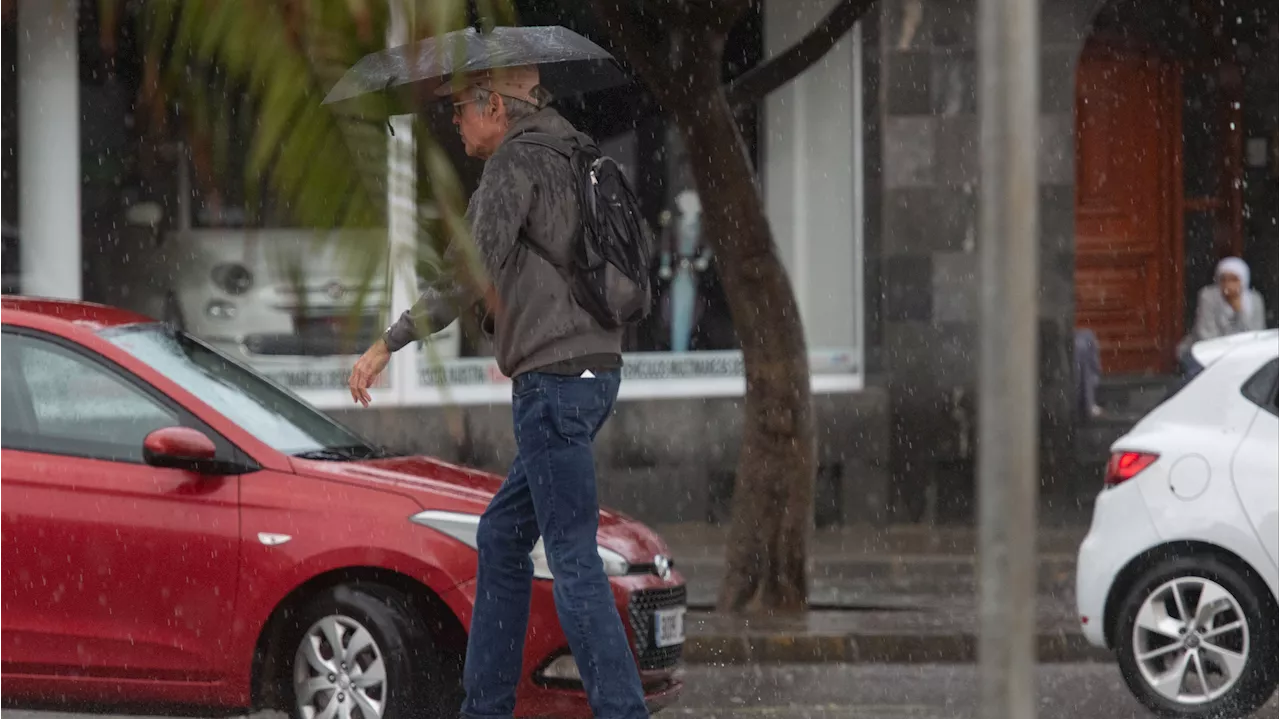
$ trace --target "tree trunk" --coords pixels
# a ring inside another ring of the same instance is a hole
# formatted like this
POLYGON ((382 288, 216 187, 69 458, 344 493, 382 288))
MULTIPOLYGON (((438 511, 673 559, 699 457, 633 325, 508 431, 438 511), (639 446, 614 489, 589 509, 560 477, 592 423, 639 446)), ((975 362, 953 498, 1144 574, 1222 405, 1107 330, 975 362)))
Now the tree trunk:
POLYGON ((806 344, 802 321, 788 275, 778 255, 744 143, 719 81, 718 64, 704 61, 700 70, 694 62, 672 74, 690 83, 674 92, 670 108, 689 148, 693 173, 701 199, 707 240, 716 255, 724 289, 745 358, 746 388, 742 443, 735 484, 726 571, 717 601, 721 612, 802 612, 807 606, 807 550, 813 514, 813 485, 816 467, 816 445, 806 344))
POLYGON ((677 5, 653 17, 617 0, 600 0, 594 8, 663 107, 671 113, 685 140, 700 198, 706 240, 715 254, 722 284, 744 355, 746 386, 742 441, 732 505, 732 520, 726 555, 726 569, 717 604, 721 612, 803 612, 807 606, 807 556, 813 513, 813 485, 816 468, 816 444, 806 343, 801 319, 790 280, 777 253, 747 151, 721 83, 723 48, 732 25, 748 5, 744 1, 677 5))

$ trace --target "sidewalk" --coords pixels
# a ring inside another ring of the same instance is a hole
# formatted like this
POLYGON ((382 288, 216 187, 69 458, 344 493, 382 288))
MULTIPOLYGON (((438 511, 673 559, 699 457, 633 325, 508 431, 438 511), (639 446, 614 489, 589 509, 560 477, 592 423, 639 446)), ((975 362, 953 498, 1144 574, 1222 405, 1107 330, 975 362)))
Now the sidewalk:
MULTIPOLYGON (((862 528, 818 531, 811 547, 810 612, 804 617, 745 618, 720 615, 714 611, 715 596, 724 570, 723 554, 727 528, 704 525, 675 525, 658 528, 688 584, 690 611, 687 620, 686 661, 691 663, 734 664, 757 662, 838 662, 943 663, 976 661, 977 632, 975 531, 968 529, 908 526, 877 530, 862 528)), ((1037 613, 1039 657, 1043 662, 1110 661, 1110 653, 1086 645, 1078 629, 1073 594, 1075 551, 1086 529, 1049 529, 1040 532, 1037 613)))

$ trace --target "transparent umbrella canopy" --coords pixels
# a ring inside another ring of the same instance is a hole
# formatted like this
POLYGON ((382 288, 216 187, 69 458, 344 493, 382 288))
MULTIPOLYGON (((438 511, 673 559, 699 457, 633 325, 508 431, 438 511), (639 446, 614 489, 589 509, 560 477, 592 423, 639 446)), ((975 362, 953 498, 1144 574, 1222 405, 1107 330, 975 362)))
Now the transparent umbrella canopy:
POLYGON ((557 97, 577 95, 626 83, 630 80, 612 55, 585 37, 562 26, 533 26, 529 27, 496 27, 489 31, 467 28, 367 55, 350 68, 324 99, 325 104, 337 103, 377 92, 391 91, 415 99, 437 100, 434 93, 441 85, 467 73, 526 65, 538 65, 541 85, 557 97))

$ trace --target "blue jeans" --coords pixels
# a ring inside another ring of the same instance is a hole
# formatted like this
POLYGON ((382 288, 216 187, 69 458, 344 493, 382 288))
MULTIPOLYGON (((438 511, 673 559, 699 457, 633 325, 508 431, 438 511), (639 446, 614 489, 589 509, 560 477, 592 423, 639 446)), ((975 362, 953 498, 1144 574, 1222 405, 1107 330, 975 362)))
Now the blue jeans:
POLYGON ((513 717, 529 614, 533 568, 529 553, 542 535, 554 579, 553 593, 559 619, 582 677, 592 711, 598 719, 637 719, 648 716, 637 666, 597 550, 598 508, 592 442, 614 407, 620 381, 619 372, 611 370, 589 379, 532 372, 516 377, 513 384, 513 414, 517 453, 507 478, 480 519, 477 537, 479 560, 476 595, 464 671, 464 718, 513 717))
POLYGON ((1099 344, 1095 333, 1088 329, 1076 329, 1074 333, 1074 348, 1073 355, 1077 387, 1076 398, 1077 411, 1080 417, 1087 418, 1091 417, 1093 407, 1097 405, 1096 395, 1101 375, 1099 344))

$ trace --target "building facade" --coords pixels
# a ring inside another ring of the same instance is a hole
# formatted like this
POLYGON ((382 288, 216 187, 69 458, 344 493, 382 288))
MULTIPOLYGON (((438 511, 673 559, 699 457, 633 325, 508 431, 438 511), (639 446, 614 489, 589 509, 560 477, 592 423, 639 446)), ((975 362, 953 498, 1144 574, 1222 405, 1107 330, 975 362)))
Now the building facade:
MULTIPOLYGON (((1040 4, 1039 281, 1042 492, 1045 511, 1069 511, 1100 485, 1099 465, 1107 446, 1134 419, 1123 415, 1097 427, 1077 412, 1071 351, 1076 328, 1095 330, 1101 345, 1103 371, 1122 386, 1174 373, 1174 347, 1191 324, 1197 290, 1211 282, 1217 259, 1234 253, 1250 262, 1274 327, 1276 315, 1276 8, 1252 3, 1150 3, 1108 0, 1043 0, 1040 4)), ((976 4, 973 0, 887 0, 879 2, 874 41, 877 85, 871 119, 880 154, 874 161, 868 259, 879 271, 868 276, 869 367, 887 376, 892 398, 893 476, 898 508, 908 516, 971 517, 979 277, 977 271, 978 118, 975 34, 976 4)))
MULTIPOLYGON (((743 133, 759 171, 762 197, 805 322, 819 424, 818 523, 965 522, 972 520, 977 333, 978 162, 975 0, 879 0, 861 23, 815 65, 744 116, 743 133)), ((180 131, 160 143, 141 129, 141 50, 126 36, 107 54, 94 2, 28 0, 6 5, 3 79, 5 290, 109 302, 170 320, 230 352, 383 443, 501 471, 512 454, 507 386, 474 330, 460 321, 432 341, 398 354, 370 410, 352 409, 342 388, 353 357, 412 297, 411 285, 382 270, 395 252, 363 252, 369 265, 356 272, 329 241, 287 226, 254 224, 237 211, 234 188, 202 186, 180 131), (342 312, 362 271, 372 283, 355 320, 342 312)), ((1120 389, 1156 385, 1175 370, 1173 353, 1218 258, 1236 253, 1250 262, 1274 327, 1277 296, 1276 9, 1246 3, 1042 0, 1040 71, 1040 316, 1042 504, 1049 521, 1082 521, 1101 474, 1106 435, 1121 431, 1128 417, 1089 422, 1076 410, 1071 338, 1078 327, 1099 337, 1104 369, 1120 389)), ((654 265, 659 294, 652 318, 628 339, 626 391, 600 445, 601 500, 649 521, 720 521, 727 516, 741 420, 742 365, 711 256, 699 238, 699 203, 680 141, 651 100, 634 87, 561 108, 630 169, 661 243, 654 265)), ((731 74, 783 50, 819 22, 836 0, 767 1, 735 30, 726 55, 731 74)), ((526 24, 565 24, 607 45, 607 39, 582 7, 521 2, 526 24)), ((394 247, 398 224, 389 216, 388 227, 370 229, 361 247, 394 247)), ((386 147, 389 169, 412 135, 406 123, 386 147)), ((466 182, 474 183, 477 168, 449 146, 466 182)))

